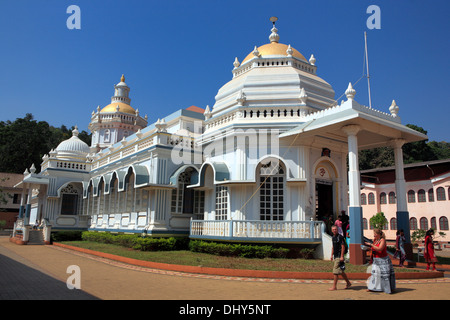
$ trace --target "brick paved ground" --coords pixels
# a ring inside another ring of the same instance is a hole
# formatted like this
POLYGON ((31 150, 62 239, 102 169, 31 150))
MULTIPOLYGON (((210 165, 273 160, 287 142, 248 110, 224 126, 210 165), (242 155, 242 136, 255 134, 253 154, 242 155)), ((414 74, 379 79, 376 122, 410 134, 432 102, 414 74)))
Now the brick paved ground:
MULTIPOLYGON (((305 280, 240 278, 187 274, 132 266, 52 246, 22 246, 10 243, 6 237, 0 237, 0 299, 116 299, 125 300, 129 299, 174 300, 296 300, 300 299, 317 300, 381 300, 450 299, 450 278, 422 280, 397 280, 397 293, 390 295, 379 293, 367 293, 365 281, 354 279, 352 289, 328 292, 331 282, 327 280, 305 280), (78 265, 81 271, 81 290, 69 290, 65 284, 68 277, 67 267, 71 265, 78 265)), ((342 290, 344 285, 341 281, 337 287, 342 290)))

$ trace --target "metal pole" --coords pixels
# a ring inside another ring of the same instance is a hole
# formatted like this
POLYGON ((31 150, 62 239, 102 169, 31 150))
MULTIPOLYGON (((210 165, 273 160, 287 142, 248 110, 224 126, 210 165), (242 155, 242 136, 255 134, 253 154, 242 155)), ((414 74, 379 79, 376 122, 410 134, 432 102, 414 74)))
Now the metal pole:
POLYGON ((371 99, 370 79, 369 70, 368 52, 367 47, 367 34, 368 33, 364 32, 365 40, 365 51, 366 61, 367 73, 368 87, 369 103, 369 107, 372 108, 371 99))

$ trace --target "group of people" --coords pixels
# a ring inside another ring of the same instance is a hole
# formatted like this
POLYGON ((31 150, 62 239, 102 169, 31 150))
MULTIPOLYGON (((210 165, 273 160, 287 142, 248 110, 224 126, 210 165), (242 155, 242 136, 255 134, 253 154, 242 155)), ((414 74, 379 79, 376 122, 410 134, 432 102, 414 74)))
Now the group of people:
MULTIPOLYGON (((395 275, 392 263, 387 253, 386 239, 384 233, 379 229, 374 229, 374 237, 373 242, 365 242, 365 245, 371 249, 372 255, 371 275, 367 282, 368 291, 383 291, 387 293, 392 293, 395 289, 395 275)), ((338 226, 335 225, 331 227, 333 235, 332 240, 333 245, 332 247, 333 273, 334 277, 333 286, 328 290, 337 290, 337 285, 339 274, 343 277, 346 282, 346 290, 352 285, 345 273, 345 263, 344 256, 346 247, 344 243, 345 239, 338 231, 338 226)))
MULTIPOLYGON (((371 265, 369 268, 371 275, 367 281, 367 291, 384 292, 389 294, 395 291, 396 287, 395 274, 392 262, 388 255, 387 250, 386 238, 384 232, 379 229, 373 229, 373 242, 365 242, 365 244, 371 251, 371 265)), ((333 273, 334 277, 333 286, 328 290, 337 290, 337 281, 340 274, 346 282, 346 290, 352 285, 345 273, 345 263, 344 256, 348 247, 344 242, 346 241, 344 237, 340 232, 339 227, 339 222, 331 227, 332 235, 332 248, 331 259, 333 262, 333 273)), ((435 263, 438 262, 434 252, 433 239, 434 231, 431 229, 426 232, 424 250, 424 257, 427 264, 427 271, 432 264, 432 271, 436 271, 435 263)), ((396 241, 396 251, 393 257, 398 257, 400 261, 399 266, 403 268, 406 258, 404 230, 398 230, 396 241)))

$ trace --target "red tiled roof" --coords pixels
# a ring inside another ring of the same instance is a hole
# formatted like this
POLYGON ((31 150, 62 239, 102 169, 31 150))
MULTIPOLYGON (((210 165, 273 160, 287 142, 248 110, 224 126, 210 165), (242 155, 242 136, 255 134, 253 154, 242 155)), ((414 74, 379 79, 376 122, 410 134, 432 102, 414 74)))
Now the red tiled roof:
POLYGON ((205 110, 199 107, 195 106, 191 106, 186 109, 187 110, 200 113, 203 114, 205 110))

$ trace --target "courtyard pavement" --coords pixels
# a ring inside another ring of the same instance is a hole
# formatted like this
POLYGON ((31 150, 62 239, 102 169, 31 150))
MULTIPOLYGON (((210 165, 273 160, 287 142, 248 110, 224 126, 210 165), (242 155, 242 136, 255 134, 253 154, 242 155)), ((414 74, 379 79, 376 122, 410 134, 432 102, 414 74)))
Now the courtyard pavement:
POLYGON ((266 279, 246 277, 232 277, 196 274, 154 269, 130 265, 54 246, 34 245, 17 245, 10 242, 8 237, 0 237, 0 300, 171 300, 216 300, 223 301, 246 300, 256 301, 279 300, 413 300, 421 299, 430 300, 450 300, 450 278, 407 280, 397 280, 397 289, 394 294, 374 293, 366 292, 366 280, 352 280, 352 288, 344 290, 345 283, 340 280, 337 291, 327 291, 331 284, 331 280, 285 279, 266 279), (71 275, 70 266, 78 266, 80 271, 80 289, 69 289, 65 283, 71 275))

